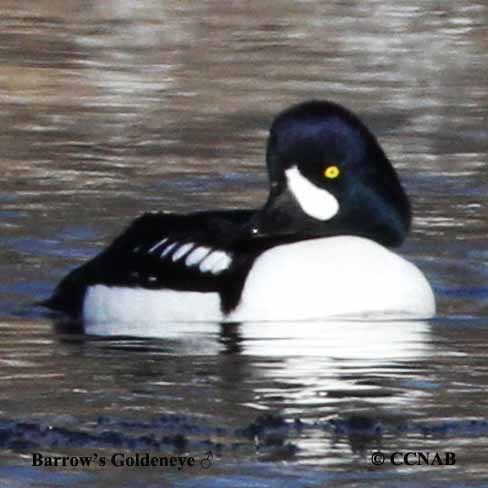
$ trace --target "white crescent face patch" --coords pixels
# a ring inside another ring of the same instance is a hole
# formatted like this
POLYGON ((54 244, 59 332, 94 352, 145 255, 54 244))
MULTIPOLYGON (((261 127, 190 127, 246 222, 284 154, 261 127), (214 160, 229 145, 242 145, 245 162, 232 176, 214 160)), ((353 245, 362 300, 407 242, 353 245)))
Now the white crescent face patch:
POLYGON ((335 196, 326 190, 318 187, 312 183, 302 175, 295 165, 285 171, 288 187, 296 199, 303 211, 309 216, 322 221, 328 220, 335 216, 339 210, 339 204, 335 196))

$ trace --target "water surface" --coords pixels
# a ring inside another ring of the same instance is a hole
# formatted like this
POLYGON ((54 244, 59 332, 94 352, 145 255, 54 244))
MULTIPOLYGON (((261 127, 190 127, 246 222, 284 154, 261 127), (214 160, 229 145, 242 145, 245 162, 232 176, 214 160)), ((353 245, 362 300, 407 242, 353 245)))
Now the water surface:
POLYGON ((3 2, 0 20, 0 168, 2 172, 0 255, 0 449, 0 479, 9 486, 162 486, 162 482, 182 486, 356 486, 364 481, 379 486, 483 486, 487 471, 488 302, 487 193, 488 7, 482 2, 461 1, 339 2, 158 2, 154 1, 62 2, 3 2), (295 102, 312 98, 331 99, 357 111, 379 138, 411 196, 415 216, 413 232, 400 252, 424 270, 437 293, 439 316, 428 322, 369 323, 249 324, 223 328, 216 323, 183 328, 168 324, 165 337, 151 340, 95 339, 67 333, 31 303, 46 296, 68 270, 94 255, 139 214, 151 210, 191 211, 219 207, 259 207, 267 196, 264 150, 267 129, 276 112, 295 102), (30 453, 110 453, 122 449, 132 452, 215 454, 209 470, 33 468, 30 453), (458 463, 450 467, 371 465, 370 454, 377 448, 389 453, 396 450, 455 451, 458 463))

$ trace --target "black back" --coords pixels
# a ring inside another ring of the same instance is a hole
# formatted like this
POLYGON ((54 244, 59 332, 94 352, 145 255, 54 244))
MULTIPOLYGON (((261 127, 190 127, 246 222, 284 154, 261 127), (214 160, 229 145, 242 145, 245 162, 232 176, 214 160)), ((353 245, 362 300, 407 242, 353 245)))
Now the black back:
POLYGON ((222 309, 227 312, 236 306, 247 275, 256 257, 265 250, 275 245, 275 241, 268 239, 253 240, 239 238, 245 234, 246 224, 255 212, 247 210, 228 210, 230 211, 201 212, 185 215, 162 213, 148 213, 135 220, 125 232, 115 239, 110 246, 94 258, 71 272, 62 280, 51 297, 42 305, 76 316, 80 315, 84 297, 87 287, 97 284, 125 287, 141 287, 149 289, 166 289, 208 292, 217 292, 221 295, 222 309), (188 243, 207 247, 211 250, 223 251, 232 256, 232 263, 229 268, 218 274, 202 273, 198 266, 186 266, 184 257, 175 261, 171 259, 180 247, 188 243), (171 244, 175 244, 171 252, 161 257, 162 251, 171 244), (150 250, 165 238, 165 244, 150 250))

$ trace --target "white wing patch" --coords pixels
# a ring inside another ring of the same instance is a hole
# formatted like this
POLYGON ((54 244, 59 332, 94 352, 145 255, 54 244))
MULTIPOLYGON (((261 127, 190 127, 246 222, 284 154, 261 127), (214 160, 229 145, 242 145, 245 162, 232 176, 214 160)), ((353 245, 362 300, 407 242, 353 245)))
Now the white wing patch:
POLYGON ((199 246, 194 249, 186 258, 185 263, 188 266, 193 266, 200 263, 206 255, 210 253, 210 249, 204 246, 199 246))
POLYGON ((186 243, 179 247, 172 257, 173 262, 178 260, 179 259, 187 253, 194 247, 194 243, 186 243))
POLYGON ((162 258, 168 254, 168 253, 179 243, 175 242, 169 245, 161 252, 160 257, 162 258))
POLYGON ((213 266, 210 273, 217 274, 225 270, 230 266, 232 262, 232 258, 226 253, 222 251, 222 255, 220 258, 213 266))
POLYGON ((168 241, 168 238, 166 237, 160 241, 148 250, 148 253, 150 253, 154 251, 168 241))
POLYGON ((328 220, 335 216, 339 210, 339 203, 333 194, 324 189, 320 188, 313 184, 301 174, 297 167, 293 166, 285 171, 288 186, 298 202, 303 211, 310 216, 321 221, 328 220))
POLYGON ((209 272, 213 274, 217 274, 223 271, 229 267, 232 262, 231 256, 224 251, 214 250, 206 257, 202 261, 199 266, 200 271, 205 272, 209 272))
POLYGON ((182 244, 178 242, 171 242, 167 236, 158 242, 147 251, 149 253, 161 250, 160 257, 163 258, 167 256, 171 256, 171 260, 175 262, 185 257, 184 265, 188 267, 193 267, 198 265, 198 269, 203 273, 210 273, 216 275, 229 268, 232 263, 232 256, 225 251, 212 249, 205 246, 199 246, 193 242, 189 242, 182 244))

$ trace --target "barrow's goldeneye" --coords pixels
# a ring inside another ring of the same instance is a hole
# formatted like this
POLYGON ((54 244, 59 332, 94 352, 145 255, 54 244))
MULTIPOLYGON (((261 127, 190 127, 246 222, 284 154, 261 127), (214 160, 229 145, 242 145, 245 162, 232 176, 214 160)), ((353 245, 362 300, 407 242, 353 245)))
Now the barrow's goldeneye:
POLYGON ((429 283, 415 266, 386 248, 401 245, 409 230, 411 222, 410 205, 396 172, 374 136, 356 115, 339 105, 328 101, 307 101, 283 111, 273 120, 267 145, 266 160, 270 184, 269 198, 261 209, 221 210, 180 214, 165 212, 145 214, 138 218, 104 251, 67 275, 44 305, 85 321, 88 332, 97 333, 105 329, 94 324, 111 324, 115 329, 118 321, 240 321, 321 319, 329 317, 366 317, 370 316, 429 317, 435 313, 435 301, 429 283))

